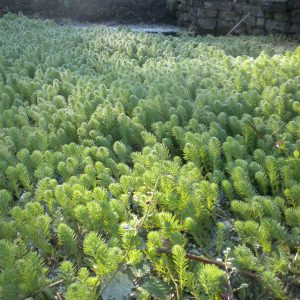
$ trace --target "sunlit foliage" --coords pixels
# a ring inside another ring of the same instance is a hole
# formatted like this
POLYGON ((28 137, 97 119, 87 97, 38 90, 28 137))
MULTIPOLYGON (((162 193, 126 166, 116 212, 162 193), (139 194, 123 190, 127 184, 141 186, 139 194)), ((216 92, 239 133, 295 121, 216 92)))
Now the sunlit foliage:
POLYGON ((220 39, 211 37, 198 38, 153 36, 124 29, 115 31, 102 27, 79 30, 45 21, 38 21, 6 14, 0 21, 0 299, 37 299, 54 298, 56 294, 67 299, 98 299, 118 271, 126 272, 135 283, 134 296, 140 299, 182 297, 188 296, 194 299, 220 299, 232 294, 240 299, 292 299, 296 289, 295 276, 299 273, 300 189, 300 48, 279 55, 266 45, 282 40, 278 37, 220 39), (193 251, 197 254, 224 261, 230 268, 223 271, 216 266, 196 263, 185 258, 185 253, 193 251), (259 274, 260 284, 236 275, 231 265, 259 274), (171 255, 158 253, 156 248, 168 248, 171 255))

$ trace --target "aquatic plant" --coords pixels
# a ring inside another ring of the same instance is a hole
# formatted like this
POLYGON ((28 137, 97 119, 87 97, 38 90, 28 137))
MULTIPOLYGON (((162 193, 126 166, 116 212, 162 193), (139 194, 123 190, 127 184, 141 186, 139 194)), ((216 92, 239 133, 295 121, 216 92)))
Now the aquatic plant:
POLYGON ((59 26, 51 21, 30 20, 25 17, 9 14, 0 19, 0 287, 0 299, 60 299, 98 299, 111 289, 115 278, 124 273, 134 285, 131 296, 140 299, 158 298, 229 299, 282 299, 293 298, 299 291, 300 171, 300 108, 300 48, 274 55, 275 50, 265 45, 281 43, 281 37, 232 37, 228 39, 209 37, 169 37, 132 32, 127 29, 113 31, 105 27, 76 30, 69 26, 59 26))

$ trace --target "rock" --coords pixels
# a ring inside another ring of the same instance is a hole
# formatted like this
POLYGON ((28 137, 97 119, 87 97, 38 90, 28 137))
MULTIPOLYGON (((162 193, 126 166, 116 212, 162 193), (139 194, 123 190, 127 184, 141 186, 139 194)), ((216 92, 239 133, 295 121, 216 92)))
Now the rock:
POLYGON ((226 0, 222 1, 216 0, 218 1, 204 1, 204 8, 206 8, 218 10, 222 11, 227 10, 231 10, 232 8, 232 4, 231 2, 226 0))
POLYGON ((216 27, 217 22, 216 18, 202 18, 204 19, 199 19, 197 22, 197 24, 200 28, 200 30, 203 29, 207 31, 207 30, 209 31, 213 31, 216 27))
POLYGON ((265 34, 265 30, 261 28, 254 28, 251 33, 251 34, 259 36, 260 35, 264 35, 265 34))
POLYGON ((178 18, 178 22, 179 24, 183 24, 184 25, 189 23, 190 21, 190 17, 188 13, 187 12, 185 13, 180 14, 178 18))
POLYGON ((240 24, 233 32, 233 33, 238 34, 244 34, 248 33, 248 30, 245 24, 240 24))
POLYGON ((274 13, 274 19, 278 21, 289 21, 289 13, 287 12, 283 13, 274 13))
POLYGON ((264 12, 258 7, 254 8, 253 9, 251 12, 251 16, 252 15, 256 17, 264 17, 264 12))
POLYGON ((217 12, 219 11, 212 9, 208 9, 198 8, 197 11, 197 17, 200 18, 212 18, 217 16, 217 12))
POLYGON ((228 21, 233 21, 233 22, 237 21, 242 18, 240 18, 238 17, 235 12, 231 11, 220 11, 218 17, 221 19, 228 21))
POLYGON ((225 20, 221 19, 218 19, 217 25, 219 33, 220 32, 227 32, 233 28, 236 24, 235 22, 225 20))
POLYGON ((300 24, 300 9, 298 10, 293 10, 291 14, 291 18, 293 24, 294 23, 300 24))
POLYGON ((300 24, 293 24, 290 28, 288 32, 293 34, 298 33, 300 33, 300 24))
POLYGON ((294 24, 300 24, 298 9, 295 10, 294 7, 300 6, 300 0, 240 0, 236 1, 232 0, 177 0, 181 3, 186 3, 184 12, 188 12, 187 23, 192 24, 201 29, 206 28, 210 28, 211 31, 215 22, 208 18, 217 18, 217 32, 225 33, 232 28, 245 16, 251 11, 251 15, 247 17, 235 32, 238 33, 239 31, 243 32, 259 34, 260 33, 265 33, 265 30, 271 32, 278 32, 287 33, 289 30, 296 31, 296 26, 290 29, 292 25, 291 18, 291 9, 292 7, 294 10, 292 14, 294 24))
POLYGON ((259 28, 264 28, 265 22, 265 18, 260 18, 260 17, 256 19, 256 26, 259 28))
POLYGON ((295 9, 300 9, 300 1, 298 0, 289 0, 288 3, 288 9, 292 10, 295 9))
POLYGON ((0 10, 7 5, 8 10, 16 13, 20 11, 27 15, 33 15, 37 14, 43 17, 63 17, 84 21, 95 21, 99 22, 112 20, 118 22, 156 22, 163 21, 167 22, 173 17, 167 9, 166 0, 84 0, 86 1, 78 0, 67 1, 55 0, 40 0, 36 1, 30 0, 19 0, 15 1, 7 0, 0 0, 0 10))
MULTIPOLYGON (((218 19, 217 25, 217 29, 218 33, 226 34, 237 25, 239 20, 237 21, 228 20, 218 19)), ((236 34, 240 34, 251 33, 251 29, 252 27, 244 21, 238 25, 239 26, 235 28, 234 33, 236 34)), ((255 24, 255 17, 254 19, 254 26, 255 24)))
POLYGON ((263 11, 268 12, 279 12, 279 13, 286 10, 288 5, 288 0, 258 0, 258 6, 260 6, 263 11))
POLYGON ((233 10, 239 14, 243 14, 245 15, 251 12, 251 16, 252 15, 256 17, 263 17, 264 15, 263 11, 257 6, 255 5, 249 5, 242 3, 234 3, 233 6, 233 10))
MULTIPOLYGON (((177 22, 185 26, 189 26, 193 25, 198 32, 205 33, 225 32, 231 29, 245 16, 251 11, 251 15, 247 17, 235 32, 241 32, 254 33, 254 28, 257 34, 265 29, 270 32, 294 33, 299 32, 300 16, 300 0, 176 0, 178 4, 176 14, 177 22)), ((50 1, 46 0, 0 0, 0 15, 7 11, 17 12, 21 11, 25 14, 33 16, 48 17, 63 17, 81 21, 97 22, 106 21, 114 21, 124 23, 137 23, 142 22, 149 23, 153 23, 161 21, 167 22, 174 19, 175 13, 173 15, 169 13, 166 7, 166 0, 72 0, 71 2, 59 0, 54 0, 50 1), (63 7, 61 3, 67 3, 63 7)))
POLYGON ((256 22, 256 18, 255 17, 250 15, 251 16, 249 16, 242 22, 245 23, 248 29, 254 27, 255 27, 256 22))
POLYGON ((128 298, 131 292, 131 291, 134 287, 133 282, 129 279, 128 275, 118 272, 114 277, 108 284, 101 295, 103 300, 113 300, 126 299, 126 295, 128 298))
POLYGON ((290 27, 288 22, 285 22, 273 20, 267 19, 265 22, 265 27, 266 31, 271 32, 281 32, 285 33, 288 32, 289 27, 290 27))

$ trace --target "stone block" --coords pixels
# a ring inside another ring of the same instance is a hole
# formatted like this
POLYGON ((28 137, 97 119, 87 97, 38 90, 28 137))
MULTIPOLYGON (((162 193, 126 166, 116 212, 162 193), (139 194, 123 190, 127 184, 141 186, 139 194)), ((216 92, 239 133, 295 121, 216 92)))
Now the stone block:
POLYGON ((196 14, 198 18, 212 18, 217 16, 217 12, 219 11, 212 9, 208 9, 198 8, 196 14))
POLYGON ((211 0, 213 1, 204 1, 204 8, 212 9, 217 10, 226 11, 230 11, 232 9, 232 5, 231 1, 223 0, 225 1, 215 1, 211 0))
POLYGON ((288 3, 288 9, 292 10, 295 9, 300 9, 300 1, 298 0, 289 0, 288 3))
MULTIPOLYGON (((233 29, 233 27, 237 24, 233 22, 229 22, 225 20, 219 19, 218 18, 217 25, 217 33, 220 34, 224 35, 228 33, 229 31, 233 29)), ((248 32, 248 31, 245 24, 240 24, 233 32, 233 34, 244 34, 248 32)))
POLYGON ((251 34, 258 36, 263 35, 265 34, 265 30, 262 28, 254 28, 251 32, 251 34))
POLYGON ((275 4, 278 3, 288 3, 289 0, 257 0, 257 3, 264 2, 270 2, 275 4))
POLYGON ((239 19, 240 19, 236 13, 232 11, 220 11, 218 17, 221 19, 228 21, 235 21, 239 19))
POLYGON ((243 3, 238 2, 233 4, 233 10, 240 14, 246 15, 247 14, 250 12, 252 13, 250 14, 256 17, 263 17, 264 15, 263 11, 256 5, 251 5, 243 3))
POLYGON ((285 22, 273 20, 267 19, 265 22, 265 27, 266 31, 271 32, 277 32, 284 33, 288 32, 290 25, 289 27, 289 22, 285 22))
POLYGON ((251 12, 251 16, 252 15, 256 17, 264 17, 264 13, 260 7, 259 9, 258 5, 256 8, 255 6, 251 12))
POLYGON ((248 31, 247 26, 246 28, 245 24, 240 24, 233 32, 233 34, 246 34, 248 31))
POLYGON ((206 31, 213 31, 216 27, 217 23, 217 19, 215 18, 202 18, 204 19, 199 19, 197 20, 197 24, 200 28, 200 30, 202 29, 206 31))
POLYGON ((252 5, 248 5, 244 3, 236 2, 234 3, 233 4, 233 10, 240 14, 248 13, 252 8, 253 10, 253 6, 252 5))
POLYGON ((258 5, 263 11, 268 12, 277 12, 281 13, 281 12, 286 10, 288 6, 288 0, 258 0, 258 5))
POLYGON ((298 33, 299 35, 300 31, 300 24, 293 24, 290 28, 288 32, 294 34, 298 33))
POLYGON ((260 18, 260 17, 256 19, 256 27, 259 28, 264 28, 265 22, 265 18, 260 18))
POLYGON ((274 13, 274 19, 278 21, 289 21, 290 15, 288 11, 281 13, 274 13))
POLYGON ((178 18, 179 25, 180 24, 185 24, 189 22, 190 21, 190 17, 188 13, 182 13, 178 18))
POLYGON ((251 16, 249 16, 243 21, 244 25, 245 23, 248 29, 251 28, 255 27, 256 23, 256 19, 255 17, 250 15, 251 16))
POLYGON ((292 23, 300 24, 300 9, 298 10, 293 10, 291 14, 291 17, 292 23))
POLYGON ((236 24, 235 22, 225 20, 221 19, 218 19, 217 25, 218 29, 218 30, 222 30, 222 29, 226 31, 227 31, 233 28, 236 24))

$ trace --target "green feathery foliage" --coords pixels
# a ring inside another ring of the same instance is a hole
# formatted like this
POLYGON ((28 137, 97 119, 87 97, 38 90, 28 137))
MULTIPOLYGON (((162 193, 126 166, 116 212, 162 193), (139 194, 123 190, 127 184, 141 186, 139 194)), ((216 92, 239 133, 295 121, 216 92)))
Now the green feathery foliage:
POLYGON ((78 248, 76 238, 76 236, 74 232, 68 225, 62 223, 58 226, 57 230, 58 240, 58 244, 62 247, 63 247, 66 253, 66 254, 71 255, 69 256, 76 255, 78 252, 78 248))
POLYGON ((127 283, 127 290, 117 283, 125 298, 148 299, 222 299, 294 299, 298 296, 300 212, 300 47, 284 52, 277 46, 297 44, 292 37, 271 36, 257 37, 167 36, 136 33, 128 29, 113 30, 104 26, 81 29, 58 25, 51 21, 44 21, 8 14, 0 18, 0 299, 99 299, 115 289, 120 273, 127 283), (192 261, 190 254, 203 256, 224 264, 210 265, 192 261), (255 281, 241 276, 239 269, 255 273, 255 281))

